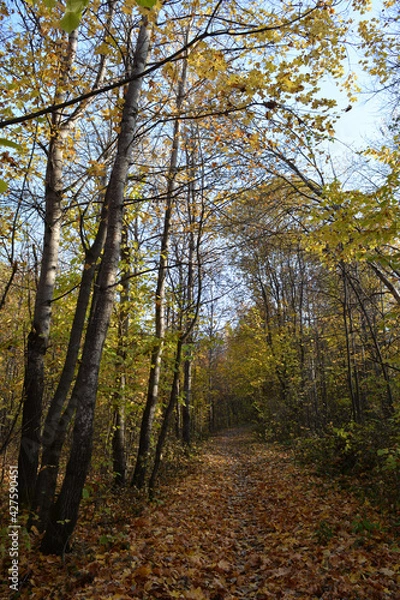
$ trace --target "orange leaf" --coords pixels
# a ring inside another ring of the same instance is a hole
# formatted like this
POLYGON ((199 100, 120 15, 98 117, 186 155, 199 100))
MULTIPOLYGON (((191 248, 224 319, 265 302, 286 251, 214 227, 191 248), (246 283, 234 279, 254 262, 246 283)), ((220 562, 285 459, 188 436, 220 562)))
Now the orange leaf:
POLYGON ((150 565, 143 565, 139 567, 134 571, 133 576, 136 579, 147 579, 151 573, 152 569, 150 565))

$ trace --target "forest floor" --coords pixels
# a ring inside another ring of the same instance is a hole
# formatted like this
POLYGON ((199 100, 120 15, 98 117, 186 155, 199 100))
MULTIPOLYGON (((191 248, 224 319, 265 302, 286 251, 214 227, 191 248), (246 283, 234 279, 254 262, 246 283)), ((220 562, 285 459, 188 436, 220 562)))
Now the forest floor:
MULTIPOLYGON (((185 477, 177 478, 160 488, 154 502, 142 504, 140 514, 128 491, 113 496, 110 492, 100 503, 90 499, 84 500, 80 522, 74 538, 73 551, 62 559, 37 553, 34 542, 30 549, 20 546, 20 570, 21 598, 53 599, 230 600, 306 599, 311 600, 373 600, 400 599, 400 541, 389 528, 384 516, 366 502, 339 488, 335 482, 316 476, 312 471, 296 466, 291 455, 281 449, 256 442, 248 430, 235 430, 223 433, 209 440, 185 477)), ((0 598, 13 598, 3 583, 0 587, 0 598)))

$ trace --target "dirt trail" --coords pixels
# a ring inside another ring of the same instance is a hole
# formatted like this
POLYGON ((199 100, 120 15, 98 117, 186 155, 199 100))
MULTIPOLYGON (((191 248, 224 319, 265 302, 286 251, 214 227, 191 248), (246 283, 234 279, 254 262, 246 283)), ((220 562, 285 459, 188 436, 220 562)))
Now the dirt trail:
POLYGON ((400 552, 390 534, 382 529, 374 510, 339 490, 331 483, 299 469, 284 452, 254 442, 249 432, 243 430, 226 433, 210 440, 196 471, 170 488, 163 488, 156 503, 146 507, 141 515, 133 519, 115 514, 106 531, 98 530, 100 541, 107 533, 110 543, 94 550, 89 558, 80 557, 80 566, 72 568, 74 557, 67 557, 62 584, 48 586, 46 594, 39 580, 51 566, 43 556, 42 575, 37 575, 35 598, 95 598, 155 600, 257 600, 284 599, 331 600, 379 600, 400 599, 400 552))

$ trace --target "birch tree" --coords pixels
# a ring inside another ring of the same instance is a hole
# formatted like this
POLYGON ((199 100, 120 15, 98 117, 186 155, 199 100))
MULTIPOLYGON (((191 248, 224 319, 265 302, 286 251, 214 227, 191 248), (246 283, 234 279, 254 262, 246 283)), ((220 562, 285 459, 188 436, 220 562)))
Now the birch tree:
POLYGON ((148 21, 144 17, 139 31, 133 63, 133 67, 136 77, 127 87, 121 121, 117 152, 104 199, 108 208, 108 219, 107 234, 98 283, 98 290, 92 301, 91 312, 80 366, 72 395, 76 397, 77 406, 71 451, 61 491, 52 510, 42 545, 42 552, 61 554, 65 551, 77 520, 82 491, 91 457, 93 426, 98 377, 102 352, 112 311, 114 295, 114 287, 118 269, 120 255, 125 187, 135 135, 138 112, 138 103, 142 82, 141 76, 145 69, 150 47, 150 35, 148 21))

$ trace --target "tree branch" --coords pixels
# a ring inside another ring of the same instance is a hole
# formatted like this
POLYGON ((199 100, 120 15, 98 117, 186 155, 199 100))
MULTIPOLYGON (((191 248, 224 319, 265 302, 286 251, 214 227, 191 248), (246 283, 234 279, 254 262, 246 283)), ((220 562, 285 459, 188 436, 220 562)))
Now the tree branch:
POLYGON ((102 94, 126 85, 139 78, 145 77, 156 71, 166 64, 185 55, 187 51, 198 43, 208 38, 214 38, 223 36, 236 37, 242 37, 259 34, 269 31, 275 31, 291 25, 307 17, 321 7, 317 5, 289 21, 284 22, 277 25, 265 26, 253 29, 249 28, 237 31, 233 31, 230 29, 217 30, 210 33, 207 26, 206 30, 196 36, 181 48, 164 59, 147 68, 142 74, 131 74, 115 82, 97 89, 93 89, 86 93, 66 101, 46 107, 40 110, 6 120, 0 121, 0 129, 13 125, 30 121, 40 117, 75 105, 102 94))

